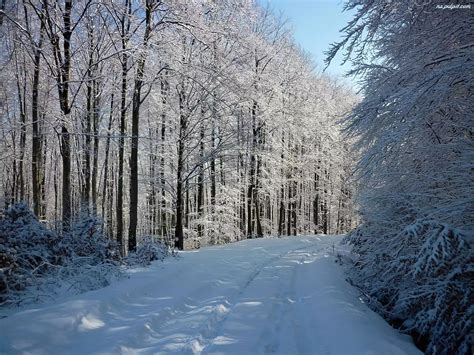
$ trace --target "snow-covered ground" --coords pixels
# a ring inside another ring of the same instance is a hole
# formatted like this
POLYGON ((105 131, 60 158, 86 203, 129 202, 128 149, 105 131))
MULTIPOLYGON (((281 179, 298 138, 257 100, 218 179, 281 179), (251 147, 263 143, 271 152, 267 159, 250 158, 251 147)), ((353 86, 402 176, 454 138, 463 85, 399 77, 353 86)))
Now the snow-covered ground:
POLYGON ((137 269, 130 273, 130 278, 116 283, 106 288, 59 301, 54 304, 43 305, 19 311, 0 320, 0 354, 26 353, 32 354, 266 354, 420 354, 409 337, 399 334, 380 317, 367 308, 358 298, 358 292, 345 282, 343 268, 334 262, 333 246, 338 244, 340 237, 314 236, 249 240, 223 246, 181 253, 181 258, 158 262, 145 269, 137 269))

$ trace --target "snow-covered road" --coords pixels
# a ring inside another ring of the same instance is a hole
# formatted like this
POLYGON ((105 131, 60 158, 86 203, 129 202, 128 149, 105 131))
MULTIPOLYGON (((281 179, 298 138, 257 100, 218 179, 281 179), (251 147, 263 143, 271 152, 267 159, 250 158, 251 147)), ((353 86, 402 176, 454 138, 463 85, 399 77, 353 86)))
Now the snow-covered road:
POLYGON ((100 290, 90 292, 49 305, 37 306, 0 319, 0 353, 59 354, 267 354, 420 354, 409 337, 399 334, 360 301, 356 290, 346 283, 342 268, 334 262, 333 245, 340 241, 340 237, 316 236, 249 240, 219 247, 206 248, 193 252, 183 252, 178 260, 159 261, 149 268, 134 270, 127 279, 100 290))

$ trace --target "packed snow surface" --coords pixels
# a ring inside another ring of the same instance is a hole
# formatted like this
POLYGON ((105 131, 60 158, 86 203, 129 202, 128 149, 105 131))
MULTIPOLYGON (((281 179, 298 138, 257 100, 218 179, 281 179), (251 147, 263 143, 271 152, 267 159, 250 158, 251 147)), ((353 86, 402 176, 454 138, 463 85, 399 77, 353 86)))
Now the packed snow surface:
POLYGON ((47 305, 42 305, 12 312, 0 320, 0 354, 26 353, 32 354, 303 354, 420 354, 409 337, 400 334, 359 300, 358 292, 346 282, 343 269, 335 261, 334 253, 341 237, 311 236, 248 240, 232 244, 181 253, 181 257, 154 263, 150 268, 130 270, 130 278, 116 283, 106 288, 69 298, 47 305))

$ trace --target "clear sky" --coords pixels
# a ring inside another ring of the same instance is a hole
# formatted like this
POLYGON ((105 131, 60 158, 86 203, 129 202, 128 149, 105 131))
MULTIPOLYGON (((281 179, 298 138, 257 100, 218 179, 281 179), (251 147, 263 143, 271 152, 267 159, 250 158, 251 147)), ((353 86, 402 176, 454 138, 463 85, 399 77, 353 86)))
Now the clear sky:
MULTIPOLYGON (((320 70, 324 67, 324 53, 332 42, 338 41, 341 37, 339 30, 343 28, 349 21, 352 17, 350 13, 346 12, 342 12, 343 4, 343 0, 257 0, 260 4, 264 5, 268 3, 277 13, 281 12, 290 20, 296 40, 305 50, 312 54, 314 60, 320 70)), ((327 70, 328 73, 341 76, 351 67, 347 64, 341 67, 341 56, 338 55, 327 70)), ((345 79, 350 83, 351 79, 345 79)))

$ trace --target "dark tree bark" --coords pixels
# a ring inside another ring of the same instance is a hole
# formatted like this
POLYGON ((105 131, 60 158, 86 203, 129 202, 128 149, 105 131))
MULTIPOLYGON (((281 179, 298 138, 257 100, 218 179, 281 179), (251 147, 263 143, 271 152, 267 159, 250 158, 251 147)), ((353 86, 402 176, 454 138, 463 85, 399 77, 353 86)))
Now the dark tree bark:
POLYGON ((322 204, 323 222, 323 232, 324 234, 328 234, 328 208, 327 201, 325 198, 323 205, 322 204))
POLYGON ((98 86, 99 82, 95 80, 93 83, 93 92, 94 96, 93 103, 93 109, 92 113, 93 123, 92 128, 94 136, 93 143, 93 156, 92 167, 91 186, 92 208, 94 212, 97 210, 97 189, 98 167, 99 143, 99 127, 100 123, 99 120, 100 116, 99 115, 100 93, 98 86))
POLYGON ((131 142, 130 167, 130 208, 128 246, 129 252, 135 251, 137 243, 136 239, 138 219, 138 152, 140 108, 142 103, 141 92, 143 84, 144 70, 147 56, 146 51, 151 34, 152 28, 152 22, 153 0, 147 0, 145 6, 145 29, 143 41, 143 51, 138 58, 132 102, 132 135, 131 142))
POLYGON ((261 164, 260 159, 261 158, 257 157, 257 161, 256 174, 255 178, 256 180, 255 188, 253 190, 254 195, 253 197, 255 205, 256 228, 256 236, 259 238, 263 237, 263 231, 261 223, 261 211, 258 190, 259 192, 260 184, 260 168, 261 164))
POLYGON ((184 137, 186 133, 187 127, 187 117, 184 111, 184 93, 179 92, 180 117, 178 149, 177 170, 176 202, 176 216, 175 239, 175 247, 180 250, 184 250, 184 241, 183 218, 183 178, 184 158, 183 160, 184 152, 184 137))
POLYGON ((313 223, 315 227, 314 232, 315 234, 319 233, 319 203, 320 205, 319 198, 319 176, 316 172, 314 175, 314 192, 315 196, 313 202, 313 223))
MULTIPOLYGON (((107 129, 107 136, 105 144, 104 173, 103 179, 102 202, 102 216, 105 216, 105 211, 106 203, 110 201, 107 196, 109 191, 108 186, 110 185, 109 178, 109 164, 110 144, 110 140, 112 128, 113 121, 114 93, 112 93, 110 100, 110 111, 107 129)), ((108 215, 107 222, 109 224, 110 215, 108 215)))
MULTIPOLYGON (((71 109, 69 101, 69 82, 71 62, 70 43, 72 35, 71 22, 72 0, 65 0, 63 20, 64 24, 63 37, 63 54, 64 60, 61 66, 59 66, 61 78, 61 82, 58 86, 61 108, 65 118, 61 128, 61 150, 63 167, 62 194, 63 222, 69 229, 70 219, 72 214, 71 187, 71 161, 70 138, 69 132, 66 126, 67 118, 70 115, 71 109)), ((58 50, 56 55, 60 55, 60 51, 58 50)))
POLYGON ((161 232, 163 238, 167 236, 167 224, 166 201, 166 192, 165 169, 165 152, 166 130, 166 112, 167 99, 169 91, 169 87, 168 83, 166 79, 162 79, 161 84, 161 94, 163 107, 163 111, 161 117, 161 147, 160 170, 161 199, 161 232))
MULTIPOLYGON (((91 161, 90 160, 92 151, 91 142, 92 142, 91 137, 92 131, 91 133, 92 109, 92 103, 93 97, 90 69, 89 70, 89 81, 87 85, 86 94, 86 116, 85 123, 83 120, 83 129, 85 141, 84 146, 83 152, 82 171, 82 177, 83 179, 81 193, 81 208, 88 212, 89 209, 88 207, 90 195, 90 182, 91 176, 90 165, 91 161)), ((90 65, 92 61, 92 53, 90 53, 89 64, 90 65)))
MULTIPOLYGON (((204 213, 204 165, 203 161, 204 157, 204 140, 205 132, 203 123, 201 123, 200 134, 200 152, 199 154, 201 162, 199 167, 198 182, 197 204, 197 208, 199 219, 202 220, 204 213)), ((198 229, 198 237, 202 239, 203 233, 203 226, 202 222, 199 222, 197 227, 198 229)))
POLYGON ((126 105, 127 89, 128 59, 129 57, 126 51, 128 47, 128 37, 131 25, 130 18, 132 11, 131 0, 125 0, 125 10, 120 20, 120 30, 122 50, 123 51, 121 59, 122 71, 121 96, 120 113, 120 130, 119 149, 118 172, 118 183, 116 201, 116 229, 118 246, 122 256, 126 254, 124 242, 124 229, 123 206, 124 182, 124 159, 126 124, 127 103, 126 105))
POLYGON ((18 166, 14 162, 14 172, 12 196, 12 202, 17 200, 20 201, 25 201, 25 192, 24 169, 24 161, 26 146, 26 73, 25 62, 22 63, 22 69, 20 69, 18 61, 19 57, 15 56, 16 73, 17 95, 19 108, 20 120, 19 155, 18 166), (20 77, 20 73, 23 73, 22 78, 20 77))
POLYGON ((58 31, 57 24, 48 9, 52 6, 47 0, 43 0, 44 15, 39 18, 44 24, 50 41, 53 53, 54 64, 53 68, 57 86, 60 108, 63 116, 61 121, 60 142, 60 149, 62 164, 62 211, 63 227, 66 231, 69 227, 72 211, 71 188, 71 144, 70 133, 67 127, 71 111, 71 103, 69 99, 70 90, 71 52, 71 39, 74 27, 71 20, 72 6, 72 0, 65 0, 62 15, 63 26, 58 31), (61 34, 62 38, 62 47, 59 38, 61 34))
MULTIPOLYGON (((214 208, 216 201, 216 164, 214 154, 213 154, 210 161, 210 171, 211 191, 210 201, 213 211, 212 213, 214 213, 214 208)), ((216 126, 215 107, 213 110, 213 115, 211 133, 211 147, 213 152, 215 151, 216 147, 216 129, 215 124, 216 126)))
POLYGON ((34 51, 34 63, 32 90, 32 182, 33 204, 34 213, 40 220, 45 218, 45 210, 42 196, 44 189, 44 166, 42 163, 42 142, 39 109, 39 91, 40 69, 44 32, 44 25, 41 21, 39 37, 39 40, 34 51))
MULTIPOLYGON (((238 168, 239 184, 241 184, 239 203, 240 227, 241 234, 247 238, 246 225, 246 196, 245 189, 246 173, 244 163, 244 158, 239 148, 238 159, 238 168)), ((243 125, 242 120, 242 111, 238 116, 238 146, 240 147, 242 143, 242 139, 241 135, 243 125)))
MULTIPOLYGON (((279 217, 278 222, 278 235, 283 235, 285 220, 285 185, 283 182, 280 189, 279 217)), ((285 135, 283 131, 281 140, 282 144, 281 161, 282 165, 283 166, 284 162, 285 135)), ((285 172, 283 167, 282 166, 281 170, 281 176, 283 177, 285 176, 285 172)))
POLYGON ((278 230, 278 235, 283 235, 284 228, 285 222, 285 189, 283 184, 280 191, 280 198, 279 211, 278 230))

